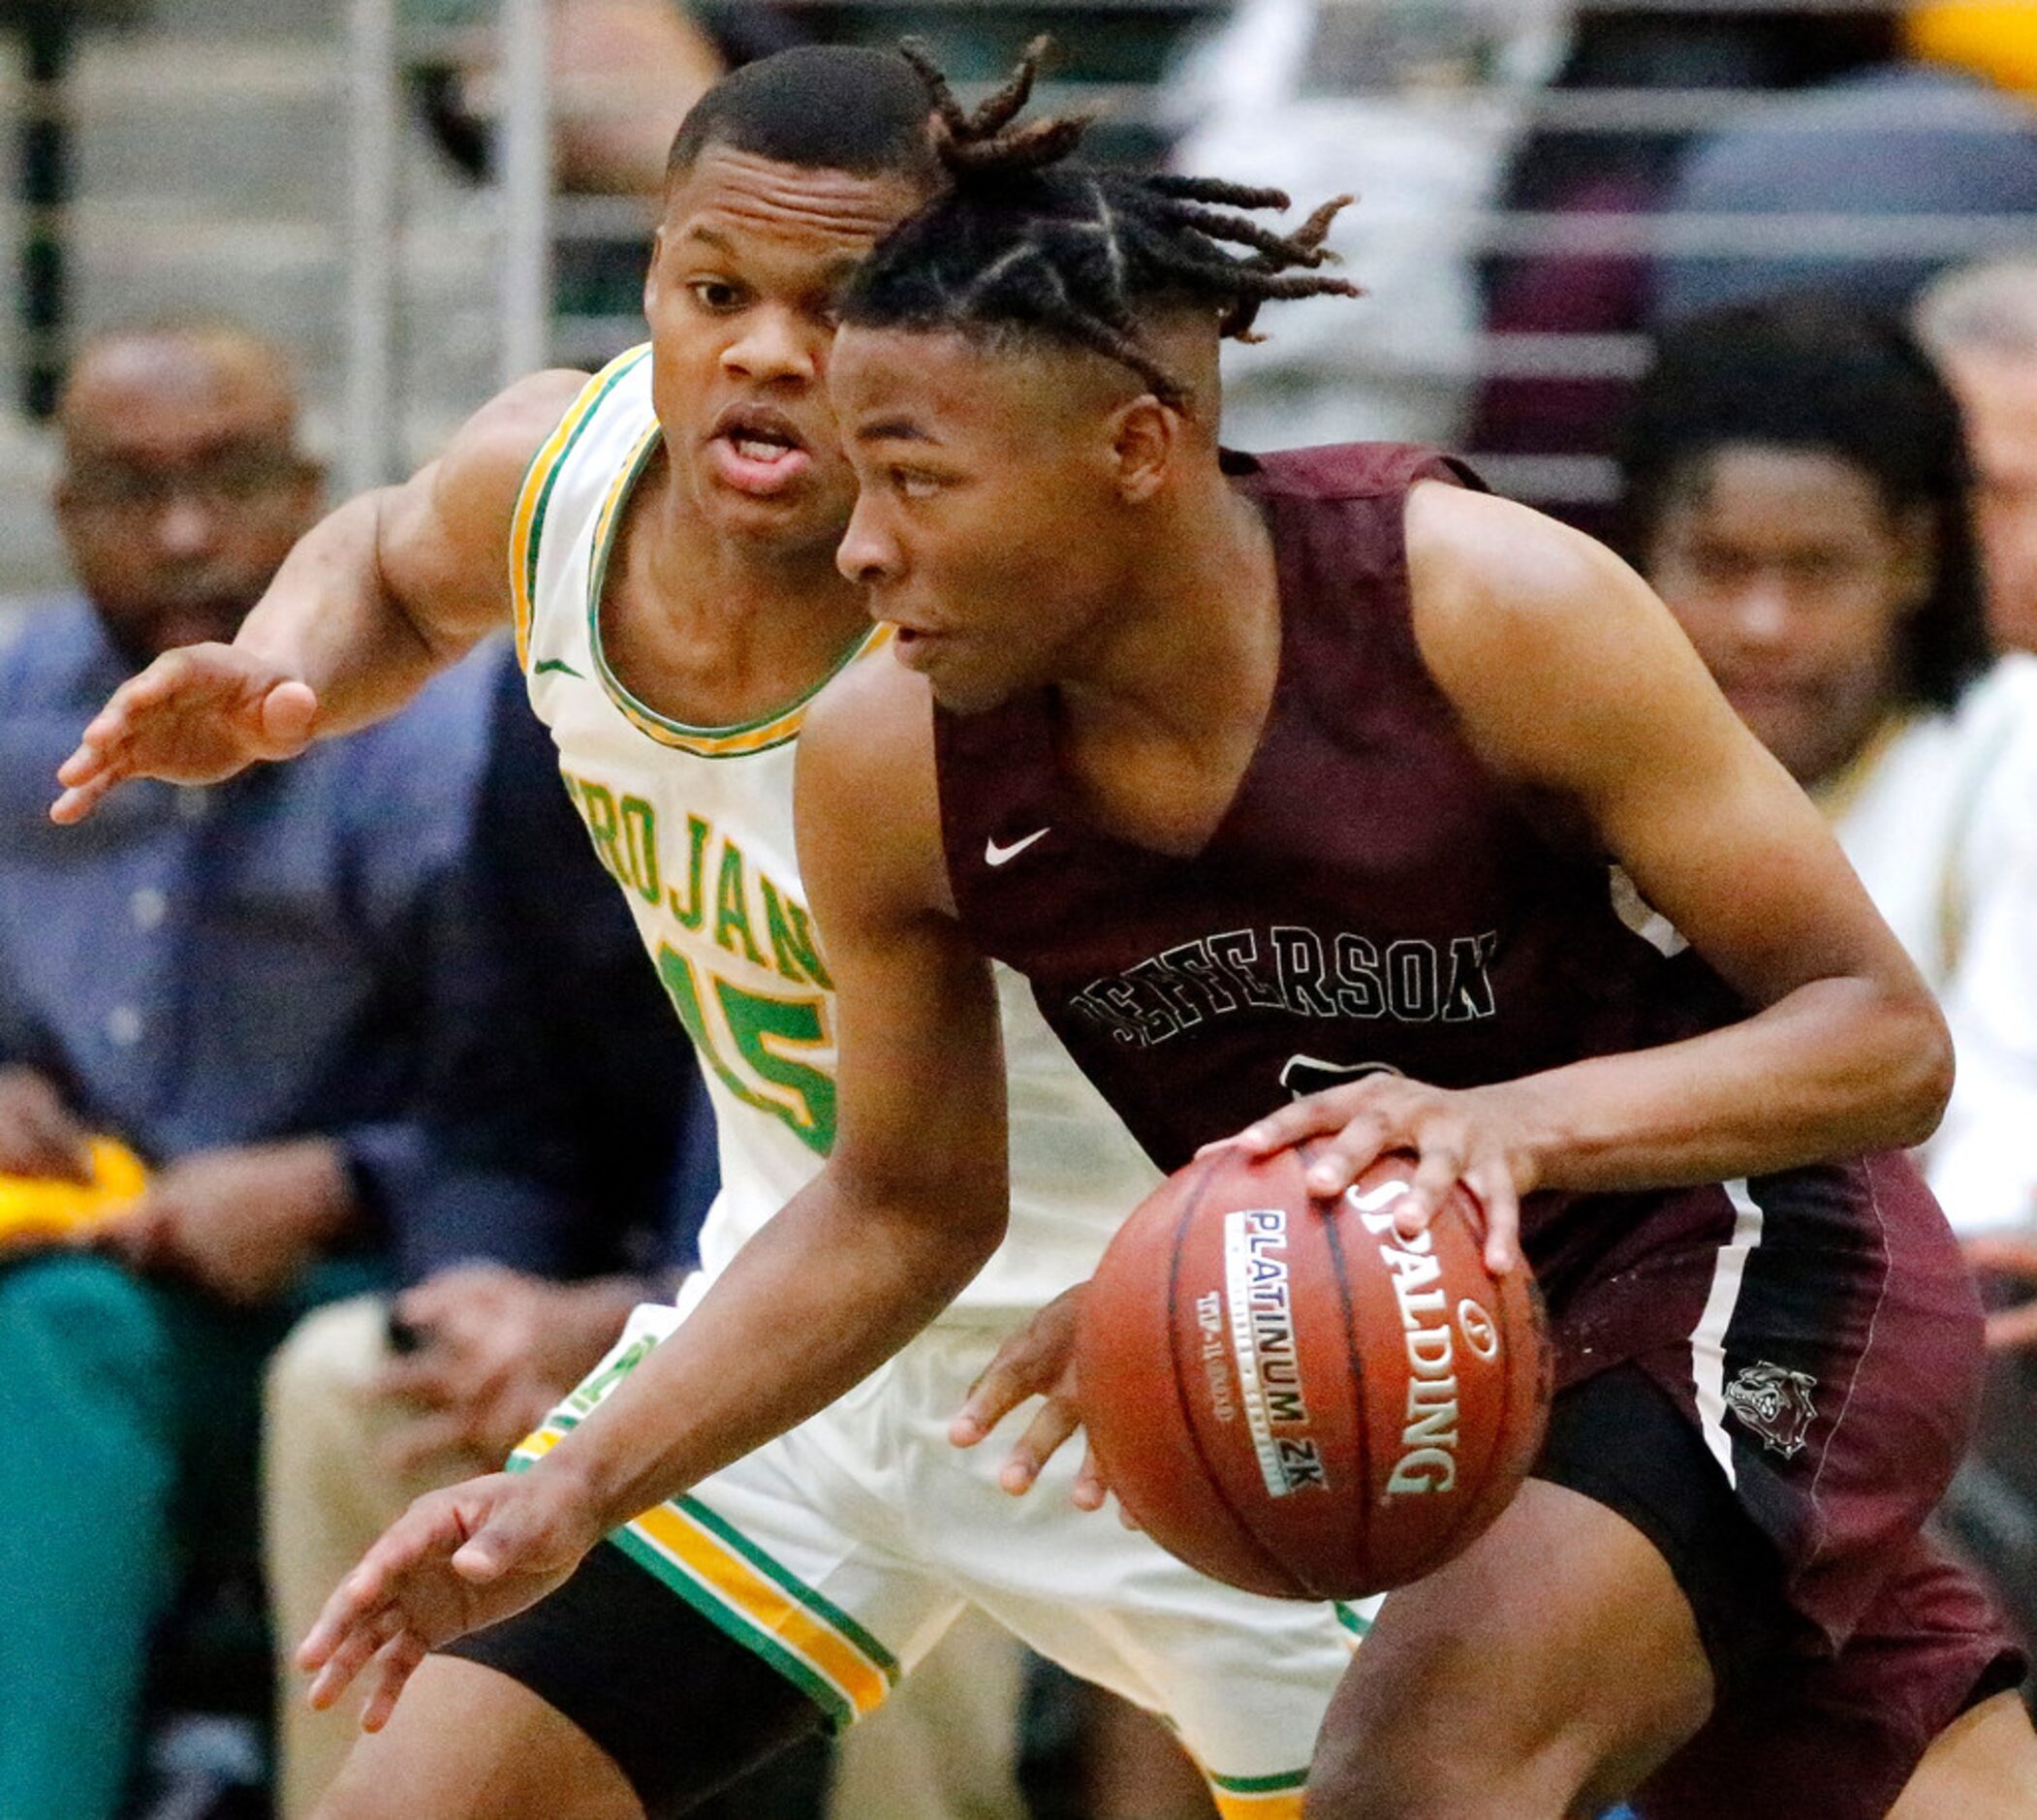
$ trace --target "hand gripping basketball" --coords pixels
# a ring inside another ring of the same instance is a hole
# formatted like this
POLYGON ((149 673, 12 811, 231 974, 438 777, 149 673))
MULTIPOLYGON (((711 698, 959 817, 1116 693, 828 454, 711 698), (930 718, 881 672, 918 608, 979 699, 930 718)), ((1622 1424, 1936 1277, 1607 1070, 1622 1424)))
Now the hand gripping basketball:
POLYGON ((1103 1474, 1126 1510, 1161 1544, 1211 1577, 1273 1597, 1357 1597, 1411 1583, 1453 1557, 1500 1514, 1539 1452, 1550 1391, 1551 1354, 1533 1283, 1523 1269, 1493 1276, 1481 1260, 1470 1198, 1459 1189, 1414 1234, 1397 1218, 1417 1172, 1404 1156, 1384 1157, 1331 1201, 1312 1195, 1315 1155, 1288 1149, 1259 1160, 1229 1145, 1207 1151, 1159 1188, 1119 1229, 1085 1292, 1076 1354, 1080 1414, 1103 1474))
POLYGON ((1520 1198, 1536 1186, 1532 1150, 1514 1115, 1507 1084, 1450 1091, 1392 1074, 1376 1074, 1300 1098, 1225 1142, 1259 1159, 1312 1140, 1306 1177, 1308 1193, 1327 1200, 1342 1193, 1381 1157, 1396 1151, 1416 1158, 1416 1167, 1395 1214, 1400 1230, 1411 1237, 1424 1230, 1459 1184, 1472 1196, 1469 1211, 1482 1223, 1486 1268, 1497 1276, 1519 1266, 1520 1198))

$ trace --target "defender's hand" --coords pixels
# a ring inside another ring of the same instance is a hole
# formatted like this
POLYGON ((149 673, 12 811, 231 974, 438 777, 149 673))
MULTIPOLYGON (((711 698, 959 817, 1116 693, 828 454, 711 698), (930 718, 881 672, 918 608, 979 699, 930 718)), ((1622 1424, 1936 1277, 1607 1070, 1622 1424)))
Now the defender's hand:
POLYGON ((1410 1192, 1395 1205, 1395 1225, 1406 1238, 1426 1229, 1453 1184, 1461 1181, 1478 1201, 1485 1219, 1485 1266, 1497 1276, 1519 1263, 1520 1197, 1535 1186, 1532 1150, 1507 1113, 1503 1086, 1449 1091, 1391 1074, 1369 1076, 1296 1100, 1228 1141, 1257 1158, 1313 1138, 1328 1138, 1309 1163, 1305 1179, 1310 1194, 1328 1200, 1344 1192, 1379 1156, 1400 1150, 1419 1158, 1410 1192))
POLYGON ((370 1660, 380 1659, 379 1679, 362 1714, 362 1729, 376 1732, 386 1723, 407 1679, 429 1650, 529 1607, 565 1581, 603 1532, 579 1492, 577 1479, 540 1466, 525 1473, 497 1473, 417 1499, 334 1591, 296 1654, 298 1668, 316 1674, 307 1698, 314 1709, 329 1710, 370 1660))
MULTIPOLYGON (((1050 1302, 1023 1328, 1007 1338, 973 1387, 949 1430, 952 1444, 964 1448, 976 1445, 1017 1405, 1037 1395, 1044 1404, 1012 1450, 999 1475, 1001 1487, 1016 1496, 1030 1490, 1046 1462, 1079 1428, 1073 1350, 1084 1285, 1074 1286, 1050 1302)), ((1092 1454, 1086 1454, 1071 1494, 1080 1508, 1101 1509, 1107 1491, 1092 1454)))
POLYGON ((52 821, 71 825, 86 818, 111 790, 132 777, 150 777, 186 785, 221 782, 255 761, 294 758, 309 742, 319 705, 310 686, 241 647, 208 642, 168 651, 117 689, 80 736, 80 744, 56 774, 65 788, 49 811, 52 821))

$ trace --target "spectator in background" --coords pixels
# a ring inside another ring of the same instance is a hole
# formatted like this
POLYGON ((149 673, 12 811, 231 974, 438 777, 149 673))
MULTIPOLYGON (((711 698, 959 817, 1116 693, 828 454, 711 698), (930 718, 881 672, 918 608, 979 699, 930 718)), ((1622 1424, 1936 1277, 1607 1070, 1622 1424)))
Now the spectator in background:
POLYGON ((1356 191, 1360 202, 1333 222, 1328 242, 1367 290, 1355 317, 1347 298, 1296 299, 1265 342, 1225 346, 1225 441, 1245 450, 1363 439, 1457 443, 1475 364, 1478 310, 1473 260, 1478 223, 1494 191, 1523 95, 1542 79, 1560 51, 1572 0, 1526 0, 1511 9, 1359 7, 1309 0, 1244 0, 1175 67, 1158 98, 1163 119, 1181 134, 1168 162, 1181 172, 1222 171, 1238 180, 1310 197, 1356 191))
MULTIPOLYGON (((1730 110, 1739 94, 1797 88, 1887 60, 1896 51, 1896 24, 1883 7, 1755 10, 1650 6, 1645 9, 1581 7, 1567 56, 1547 94, 1545 116, 1519 141, 1499 189, 1498 206, 1509 213, 1545 217, 1553 229, 1625 217, 1639 227, 1662 211, 1680 158, 1698 127, 1683 97, 1711 90, 1730 110), (1641 101, 1594 119, 1592 101, 1599 91, 1616 91, 1641 101)), ((1604 536, 1612 529, 1611 489, 1604 485, 1632 391, 1633 369, 1614 347, 1602 352, 1586 343, 1582 351, 1494 370, 1478 391, 1467 441, 1476 454, 1526 459, 1489 463, 1489 477, 1502 488, 1604 536)), ((1485 328, 1498 334, 1617 337, 1645 332, 1649 321, 1649 261, 1641 248, 1598 252, 1555 242, 1504 251, 1484 263, 1485 328)))
POLYGON ((1739 217, 1754 231, 1772 215, 1826 219, 1775 224, 1772 242, 1739 251, 1670 257, 1658 264, 1653 280, 1653 320, 1664 324, 1730 302, 1751 301, 1814 288, 1891 314, 1906 309, 1934 273, 1970 256, 1971 241, 1959 218, 1973 218, 1979 232, 1999 234, 1988 222, 2030 218, 2019 238, 2037 239, 2037 109, 1964 73, 1927 64, 1897 63, 1835 80, 1723 126, 1692 146, 1667 196, 1668 211, 1697 217, 1739 217), (1902 217, 1940 217, 1909 226, 1902 217))
POLYGON ((210 793, 146 785, 82 836, 47 822, 47 777, 110 689, 166 648, 232 635, 317 508, 321 471, 298 449, 294 388, 273 349, 225 326, 117 330, 82 351, 62 395, 55 508, 80 592, 36 609, 0 661, 0 1174, 82 1182, 93 1133, 124 1140, 153 1170, 141 1199, 73 1248, 11 1249, 0 1261, 0 1371, 11 1429, 0 1470, 0 1580, 8 1588, 7 1645, 0 1652, 0 1811, 11 1820, 98 1820, 116 1811, 131 1768, 149 1643, 199 1552, 252 1553, 258 1390, 262 1361, 297 1312, 333 1287, 337 1257, 377 1243, 376 1179, 419 1166, 414 1096, 446 1031, 442 987, 455 934, 452 896, 482 766, 486 676, 471 665, 448 675, 408 713, 286 769, 254 770, 210 793))
POLYGON ((332 1588, 414 1495, 494 1467, 612 1344, 635 1303, 673 1295, 714 1184, 712 1120, 687 1039, 644 957, 628 910, 598 864, 559 780, 549 737, 527 706, 521 673, 505 646, 495 662, 488 755, 463 884, 459 937, 469 958, 454 974, 469 998, 423 1091, 430 1160, 421 1178, 387 1194, 399 1295, 366 1295, 308 1314, 278 1352, 267 1373, 265 1549, 279 1645, 279 1812, 288 1820, 308 1813, 351 1747, 360 1705, 313 1713, 290 1656, 332 1588))
POLYGON ((1955 400, 1901 327, 1810 299, 1729 308, 1671 331, 1638 395, 1626 450, 1625 547, 1686 630, 1736 708, 1792 774, 1824 805, 1869 893, 1945 1005, 1959 1065, 1951 1110, 1924 1157, 1930 1181, 1957 1228, 1966 1233, 2025 1223, 2037 1185, 2037 660, 2020 654, 1990 663, 1966 501, 1967 468, 1955 400))
MULTIPOLYGON (((1802 300, 1730 308, 1671 330, 1636 402, 1627 451, 1626 544, 1754 731, 1825 808, 1868 891, 1942 999, 1959 1068, 1951 1108, 1923 1158, 1929 1179, 1979 1267, 2037 1281, 2037 1242, 2032 1242, 2037 1126, 2037 658, 2016 653, 1989 664, 1966 501, 1967 472, 1957 405, 1919 349, 1896 324, 1802 300)), ((2032 1362, 2007 1357, 1990 1374, 1976 1448, 1945 1501, 1946 1523, 1990 1577, 2028 1636, 2037 1634, 2037 1454, 2031 1440, 2032 1362)), ((1990 1345, 2030 1345, 2037 1323, 2012 1310, 1990 1319, 1990 1345)))
MULTIPOLYGON (((785 29, 770 7, 750 3, 718 10, 713 30, 680 0, 549 0, 548 15, 554 182, 563 197, 608 199, 621 204, 618 220, 577 227, 565 218, 555 224, 551 253, 555 361, 597 368, 638 336, 647 245, 674 131, 694 101, 732 64, 777 46, 785 29)), ((501 66, 497 0, 401 0, 408 19, 433 33, 427 53, 413 70, 419 100, 442 149, 472 178, 488 171, 501 66)))
POLYGON ((1938 280, 1919 301, 1917 329, 1952 386, 1962 407, 1975 484, 1975 516, 1986 572, 1989 624, 1998 648, 2037 652, 2037 257, 1960 269, 1938 280))

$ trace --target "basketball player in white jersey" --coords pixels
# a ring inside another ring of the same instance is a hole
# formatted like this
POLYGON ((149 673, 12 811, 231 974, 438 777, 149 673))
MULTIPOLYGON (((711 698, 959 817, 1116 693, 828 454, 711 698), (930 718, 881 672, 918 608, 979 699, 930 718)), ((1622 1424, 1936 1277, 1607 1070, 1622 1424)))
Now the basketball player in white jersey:
MULTIPOLYGON (((900 57, 834 48, 790 52, 736 73, 701 102, 679 133, 645 297, 653 339, 597 375, 545 373, 503 392, 413 481, 345 505, 302 542, 235 643, 176 651, 125 687, 86 731, 52 814, 78 821, 126 776, 206 782, 383 715, 491 629, 513 619, 535 707, 553 732, 567 784, 695 1043, 718 1112, 724 1188, 702 1236, 705 1267, 675 1308, 641 1308, 611 1358, 518 1452, 524 1462, 544 1453, 697 1305, 740 1247, 795 1248, 810 1280, 853 1301, 869 1258, 818 1222, 770 1217, 818 1172, 835 1133, 831 983, 805 910, 792 839, 793 760, 803 705, 831 675, 876 647, 861 596, 832 566, 855 493, 821 386, 838 278, 937 183, 923 85, 900 57)), ((417 1671, 388 1731, 358 1747, 327 1808, 342 1815, 565 1817, 679 1812, 802 1733, 865 1714, 970 1603, 1072 1670, 1170 1716, 1233 1820, 1296 1815, 1316 1729, 1363 1619, 1347 1610, 1262 1601, 1206 1581, 1114 1522, 1072 1505, 1073 1461, 1049 1465, 1045 1496, 1009 1497, 1029 1470, 948 1446, 949 1424, 1007 1332, 1090 1271, 1112 1231, 1156 1177, 1017 986, 1001 997, 1010 1097, 1010 1236, 971 1282, 947 1247, 899 1238, 887 1268, 912 1284, 913 1323, 954 1306, 873 1377, 838 1370, 840 1399, 753 1454, 786 1411, 740 1382, 699 1412, 727 1466, 631 1523, 532 1609, 438 1655, 394 1661, 366 1716, 381 1727, 408 1672, 417 1671)), ((750 1311, 758 1357, 828 1352, 833 1336, 799 1310, 774 1323, 750 1311)), ((924 1141, 958 1183, 1004 1159, 954 1155, 931 1121, 924 1141)))

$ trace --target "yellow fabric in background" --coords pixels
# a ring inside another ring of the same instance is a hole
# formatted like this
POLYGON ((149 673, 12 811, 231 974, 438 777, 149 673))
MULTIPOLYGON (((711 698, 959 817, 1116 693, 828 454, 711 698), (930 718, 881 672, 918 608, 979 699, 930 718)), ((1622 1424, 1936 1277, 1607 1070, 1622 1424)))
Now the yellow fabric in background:
POLYGON ((1913 7, 1905 25, 1906 46, 1912 57, 1964 69, 2005 89, 2024 94, 2037 94, 2037 6, 2025 0, 2021 4, 1969 4, 1955 0, 1913 7))
POLYGON ((0 1245, 23 1239, 54 1237, 124 1209, 142 1194, 147 1178, 145 1167, 129 1147, 110 1138, 95 1138, 91 1144, 92 1182, 87 1184, 0 1174, 0 1245))

